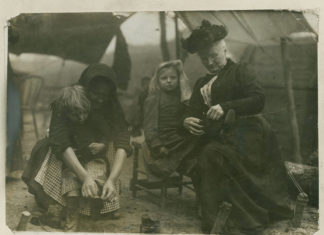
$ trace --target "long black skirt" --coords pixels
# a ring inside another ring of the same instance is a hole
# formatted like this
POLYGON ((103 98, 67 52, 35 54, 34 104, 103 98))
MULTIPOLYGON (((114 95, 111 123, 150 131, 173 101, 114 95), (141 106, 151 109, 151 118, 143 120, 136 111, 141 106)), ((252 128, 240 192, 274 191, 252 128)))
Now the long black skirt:
POLYGON ((233 127, 217 137, 209 138, 205 136, 204 144, 198 157, 198 161, 201 177, 200 194, 203 214, 202 221, 202 227, 204 232, 209 232, 212 227, 219 209, 219 205, 224 201, 228 202, 232 204, 232 210, 227 223, 227 234, 256 234, 272 221, 278 219, 291 218, 292 212, 289 206, 289 199, 287 191, 287 177, 276 139, 267 122, 260 116, 254 116, 252 117, 238 119, 233 127))

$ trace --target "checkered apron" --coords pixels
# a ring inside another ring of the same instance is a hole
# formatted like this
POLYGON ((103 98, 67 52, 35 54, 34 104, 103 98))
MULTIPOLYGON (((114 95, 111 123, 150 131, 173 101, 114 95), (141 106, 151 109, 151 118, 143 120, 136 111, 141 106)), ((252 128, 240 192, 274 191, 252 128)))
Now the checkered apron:
MULTIPOLYGON (((58 160, 55 156, 50 149, 46 156, 44 161, 38 173, 35 178, 35 181, 42 185, 44 192, 56 201, 63 206, 66 206, 66 199, 65 194, 73 190, 80 190, 82 185, 75 175, 67 169, 63 169, 63 165, 62 161, 58 160)), ((83 165, 88 172, 95 180, 99 186, 99 187, 103 185, 106 180, 108 175, 106 162, 102 159, 95 159, 83 165)), ((116 200, 109 202, 105 201, 102 208, 99 213, 102 214, 108 213, 116 210, 120 208, 119 198, 120 192, 120 180, 116 184, 117 195, 116 200)), ((90 200, 81 197, 80 204, 80 213, 86 215, 91 215, 92 208, 90 200)), ((112 166, 114 159, 115 154, 115 150, 112 142, 109 142, 108 147, 107 155, 108 161, 110 166, 112 166)))

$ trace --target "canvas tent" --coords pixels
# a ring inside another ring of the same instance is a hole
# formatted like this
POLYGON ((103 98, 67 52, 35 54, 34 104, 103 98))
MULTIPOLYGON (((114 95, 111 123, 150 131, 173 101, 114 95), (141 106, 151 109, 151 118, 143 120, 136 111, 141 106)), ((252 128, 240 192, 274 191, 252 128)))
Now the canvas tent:
POLYGON ((237 58, 241 58, 244 48, 248 45, 255 45, 261 48, 264 43, 279 42, 280 38, 288 35, 294 32, 316 32, 310 25, 302 12, 286 11, 271 11, 225 11, 193 12, 182 12, 178 13, 181 18, 191 30, 199 26, 202 20, 206 19, 215 24, 225 25, 227 28, 229 33, 226 40, 228 44, 232 46, 237 58))
POLYGON ((123 20, 115 17, 110 13, 95 13, 91 14, 71 13, 60 13, 56 14, 22 14, 10 20, 9 35, 9 52, 17 54, 26 53, 32 53, 53 55, 58 56, 67 60, 73 60, 88 64, 99 61, 123 20))
MULTIPOLYGON (((39 26, 31 20, 38 15, 33 13, 28 26, 23 26, 22 30, 29 27, 35 30, 35 25, 41 30, 26 32, 27 41, 20 40, 15 47, 9 46, 9 51, 16 54, 25 53, 43 53, 63 57, 65 62, 60 62, 56 59, 49 57, 54 62, 56 67, 44 69, 41 65, 43 59, 30 58, 30 64, 43 70, 42 75, 48 76, 51 84, 55 81, 60 86, 68 85, 76 81, 85 65, 91 62, 98 61, 112 65, 117 64, 120 68, 126 67, 127 61, 132 64, 128 89, 131 96, 128 100, 133 100, 142 77, 152 75, 157 64, 162 61, 159 37, 160 33, 159 16, 157 12, 140 12, 119 18, 110 13, 66 14, 46 14, 43 22, 51 27, 39 26), (116 43, 127 45, 120 47, 121 54, 129 53, 129 59, 121 59, 116 62, 116 43), (54 15, 62 17, 62 23, 54 23, 54 15), (46 46, 33 38, 49 42, 46 46), (119 36, 121 31, 123 37, 113 39, 114 34, 119 36), (59 33, 55 33, 58 27, 65 28, 59 33), (47 37, 52 30, 54 38, 47 37), (82 62, 80 66, 70 60, 82 62)), ((279 112, 285 109, 282 70, 280 54, 280 38, 295 32, 317 32, 316 15, 307 18, 305 13, 289 11, 215 11, 193 12, 177 12, 180 33, 182 37, 187 37, 191 30, 200 25, 202 19, 206 19, 216 24, 225 24, 229 32, 227 43, 234 59, 251 63, 266 89, 267 96, 275 100, 267 103, 265 111, 281 136, 282 145, 288 148, 285 152, 289 153, 289 141, 284 142, 289 131, 282 131, 288 121, 284 112, 279 112), (273 112, 278 112, 275 118, 271 116, 273 112), (316 19, 311 22, 307 19, 316 19)), ((295 73, 294 80, 299 91, 303 93, 300 105, 305 108, 310 100, 316 99, 315 92, 317 88, 317 63, 317 53, 316 41, 306 45, 295 45, 298 49, 295 55, 295 62, 304 69, 295 73)), ((189 55, 182 51, 182 57, 185 61, 184 66, 192 85, 205 71, 198 58, 193 55, 189 55)), ((172 59, 176 59, 176 49, 174 18, 176 14, 172 12, 166 14, 168 48, 172 59)), ((15 68, 24 67, 18 57, 12 56, 15 68)), ((302 123, 307 116, 305 110, 299 119, 302 123)), ((129 107, 130 102, 124 102, 126 111, 129 107)), ((315 107, 312 107, 311 113, 316 112, 315 107)), ((23 54, 19 57, 23 58, 27 54, 23 54)), ((314 123, 315 118, 309 122, 314 123)))
POLYGON ((79 13, 56 13, 52 14, 46 13, 44 14, 22 14, 10 20, 9 33, 9 42, 8 49, 10 53, 18 54, 27 53, 32 53, 58 56, 63 59, 76 61, 87 64, 99 62, 113 37, 117 34, 117 43, 115 53, 114 69, 119 76, 119 88, 126 89, 129 78, 130 66, 130 61, 127 49, 127 45, 119 27, 127 17, 115 16, 111 13, 89 13, 85 14, 79 13))
MULTIPOLYGON (((100 61, 103 57, 107 57, 105 52, 114 35, 119 35, 118 41, 125 44, 142 48, 142 57, 150 52, 145 48, 151 46, 156 48, 160 47, 160 39, 151 35, 159 33, 158 13, 139 13, 133 14, 125 14, 130 17, 117 17, 110 13, 86 13, 88 14, 74 13, 42 14, 22 14, 10 20, 10 25, 11 33, 9 33, 9 39, 18 35, 15 43, 9 43, 9 52, 18 55, 24 53, 34 53, 59 56, 65 60, 72 60, 87 64, 100 61), (147 45, 142 44, 138 44, 138 37, 147 45), (148 40, 143 40, 144 36, 148 40), (131 34, 127 32, 132 30, 131 34), (131 23, 139 23, 135 25, 131 23)), ((283 11, 209 11, 205 12, 177 12, 177 14, 188 28, 180 27, 183 36, 187 35, 189 30, 199 26, 203 18, 209 20, 213 23, 220 24, 225 24, 229 31, 227 39, 232 55, 238 60, 243 59, 247 61, 246 48, 251 45, 260 48, 264 45, 275 44, 279 42, 280 37, 285 36, 293 32, 308 31, 317 31, 317 26, 311 27, 303 13, 299 12, 283 11)), ((169 49, 172 58, 175 58, 175 48, 174 44, 175 36, 173 22, 168 13, 167 22, 167 35, 169 43, 169 49)), ((127 47, 122 47, 120 54, 127 54, 127 47)), ((127 66, 127 58, 125 56, 123 65, 127 66)), ((161 58, 159 53, 155 58, 161 58)), ((204 68, 199 68, 201 74, 204 68)), ((133 57, 133 61, 138 58, 133 57)), ((192 77, 196 76, 195 72, 192 77)))

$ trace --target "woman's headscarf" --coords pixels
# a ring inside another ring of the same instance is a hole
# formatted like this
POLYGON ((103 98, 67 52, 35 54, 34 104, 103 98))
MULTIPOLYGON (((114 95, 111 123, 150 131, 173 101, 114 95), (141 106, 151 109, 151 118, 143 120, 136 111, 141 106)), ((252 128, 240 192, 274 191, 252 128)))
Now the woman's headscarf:
POLYGON ((114 90, 116 90, 116 77, 115 73, 112 68, 104 64, 99 63, 95 63, 90 65, 83 71, 79 80, 79 84, 85 87, 85 88, 89 88, 90 83, 94 78, 99 77, 103 77, 107 79, 107 81, 110 81, 113 85, 114 90))
POLYGON ((189 85, 189 81, 185 73, 183 68, 183 64, 181 60, 171 60, 173 61, 169 61, 161 63, 157 68, 150 82, 149 89, 149 95, 153 95, 158 92, 160 91, 159 78, 159 74, 161 70, 168 67, 172 67, 176 69, 179 77, 179 85, 181 97, 181 102, 184 102, 189 100, 191 96, 192 91, 190 86, 189 85))

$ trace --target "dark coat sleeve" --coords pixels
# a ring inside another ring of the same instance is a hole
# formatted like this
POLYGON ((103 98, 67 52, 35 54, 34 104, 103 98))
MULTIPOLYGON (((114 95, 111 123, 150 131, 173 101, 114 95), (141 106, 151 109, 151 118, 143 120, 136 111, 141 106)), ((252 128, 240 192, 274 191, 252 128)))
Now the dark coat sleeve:
POLYGON ((262 88, 258 82, 254 73, 245 65, 239 65, 236 72, 236 80, 239 85, 239 94, 237 99, 232 100, 221 103, 220 104, 223 109, 225 113, 230 109, 234 109, 238 115, 251 115, 259 113, 263 110, 265 101, 265 97, 264 92, 262 88))
POLYGON ((113 123, 114 133, 115 135, 113 139, 114 139, 114 145, 117 149, 121 148, 125 150, 127 154, 129 157, 132 153, 132 149, 130 145, 130 134, 128 129, 128 125, 125 119, 124 113, 121 106, 118 101, 116 101, 114 106, 113 113, 114 111, 113 118, 113 123))
POLYGON ((200 93, 200 89, 204 83, 205 77, 198 79, 194 86, 193 91, 187 107, 186 105, 186 109, 185 113, 184 118, 191 117, 195 117, 201 119, 203 118, 203 113, 208 111, 208 106, 204 103, 203 98, 200 93))
POLYGON ((72 146, 70 135, 69 124, 67 119, 64 114, 57 112, 59 111, 53 110, 51 118, 50 126, 49 131, 49 144, 53 153, 55 154, 57 158, 61 158, 62 154, 67 148, 72 146))
POLYGON ((143 121, 145 140, 146 142, 150 148, 157 148, 163 146, 163 142, 160 139, 158 133, 158 97, 155 95, 151 95, 146 98, 144 105, 144 123, 143 121))
POLYGON ((184 134, 188 134, 188 132, 186 128, 184 127, 183 123, 185 118, 188 117, 187 114, 187 113, 189 109, 189 100, 186 101, 181 104, 179 115, 178 128, 178 130, 177 128, 179 134, 183 135, 184 134))

